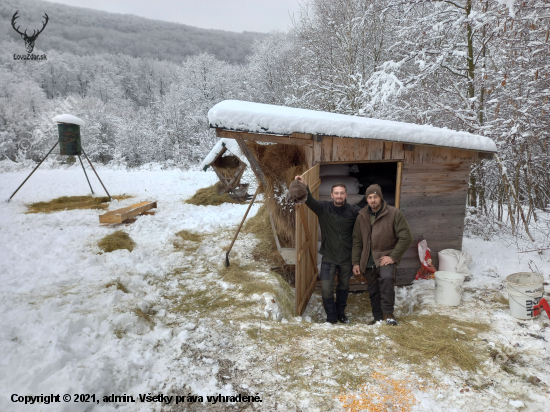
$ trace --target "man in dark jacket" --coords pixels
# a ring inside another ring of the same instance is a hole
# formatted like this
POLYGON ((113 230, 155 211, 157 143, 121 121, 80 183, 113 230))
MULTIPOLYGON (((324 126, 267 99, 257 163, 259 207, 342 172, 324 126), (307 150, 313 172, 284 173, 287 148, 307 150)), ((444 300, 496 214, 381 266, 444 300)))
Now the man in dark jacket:
MULTIPOLYGON (((359 211, 359 206, 348 204, 346 200, 347 196, 347 190, 345 184, 337 184, 332 187, 331 194, 332 201, 319 201, 313 198, 308 187, 306 205, 317 215, 321 229, 322 243, 319 253, 323 255, 320 273, 323 303, 327 316, 326 322, 334 324, 338 321, 345 323, 350 323, 345 314, 345 309, 349 292, 349 281, 352 275, 351 255, 353 227, 359 211), (336 293, 336 303, 334 299, 334 280, 336 271, 338 271, 338 285, 336 293)), ((300 176, 297 175, 295 179, 306 185, 305 180, 300 176)))
POLYGON ((353 230, 353 246, 352 253, 353 273, 359 275, 365 273, 374 319, 370 324, 383 319, 390 325, 398 325, 394 315, 396 268, 403 255, 413 243, 413 236, 409 226, 404 216, 397 208, 387 205, 383 198, 382 190, 379 185, 374 184, 368 187, 365 194, 369 206, 365 207, 360 211, 353 230))

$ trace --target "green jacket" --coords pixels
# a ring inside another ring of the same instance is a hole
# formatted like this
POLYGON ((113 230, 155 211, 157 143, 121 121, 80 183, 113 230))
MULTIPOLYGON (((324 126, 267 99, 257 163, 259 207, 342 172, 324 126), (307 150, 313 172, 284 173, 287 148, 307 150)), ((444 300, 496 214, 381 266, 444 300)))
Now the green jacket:
POLYGON ((322 243, 319 253, 323 254, 323 261, 336 264, 347 263, 351 262, 352 238, 353 228, 360 209, 358 205, 351 205, 346 202, 342 206, 338 207, 331 201, 319 201, 314 199, 308 187, 308 196, 305 204, 317 215, 321 229, 322 243))
POLYGON ((387 205, 384 200, 381 208, 378 213, 373 213, 369 205, 360 211, 354 227, 353 234, 352 265, 360 265, 361 271, 365 271, 367 267, 380 266, 380 259, 384 256, 390 256, 397 266, 402 257, 412 244, 414 240, 411 230, 402 212, 392 206, 387 205))

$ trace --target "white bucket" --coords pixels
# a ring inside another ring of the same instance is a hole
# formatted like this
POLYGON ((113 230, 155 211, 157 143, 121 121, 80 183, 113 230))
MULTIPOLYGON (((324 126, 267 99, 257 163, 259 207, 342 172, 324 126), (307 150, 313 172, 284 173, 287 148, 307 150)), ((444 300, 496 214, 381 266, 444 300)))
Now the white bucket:
POLYGON ((507 290, 509 295, 509 304, 511 315, 519 319, 531 319, 535 318, 533 308, 534 305, 538 304, 540 300, 543 296, 544 290, 543 284, 544 280, 542 275, 530 272, 521 272, 509 275, 506 279, 507 290))
POLYGON ((456 306, 460 305, 462 294, 462 287, 465 277, 463 274, 446 271, 436 271, 434 275, 435 277, 435 294, 434 298, 436 303, 438 303, 452 306, 456 306))

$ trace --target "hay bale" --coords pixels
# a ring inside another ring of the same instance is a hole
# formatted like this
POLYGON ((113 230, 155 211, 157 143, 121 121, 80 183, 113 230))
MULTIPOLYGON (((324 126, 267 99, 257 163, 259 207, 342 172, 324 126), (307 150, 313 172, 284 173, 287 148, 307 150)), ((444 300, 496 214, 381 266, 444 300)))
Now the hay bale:
POLYGON ((99 241, 98 245, 106 254, 115 250, 124 249, 132 251, 135 245, 135 243, 128 234, 120 230, 106 236, 99 241))
POLYGON ((260 166, 265 175, 267 187, 263 188, 263 192, 265 195, 265 203, 268 210, 272 215, 277 233, 282 247, 294 247, 295 239, 295 210, 293 206, 284 203, 284 195, 295 176, 304 173, 307 169, 305 154, 303 147, 299 146, 279 144, 267 145, 261 145, 255 142, 247 141, 247 144, 260 166))

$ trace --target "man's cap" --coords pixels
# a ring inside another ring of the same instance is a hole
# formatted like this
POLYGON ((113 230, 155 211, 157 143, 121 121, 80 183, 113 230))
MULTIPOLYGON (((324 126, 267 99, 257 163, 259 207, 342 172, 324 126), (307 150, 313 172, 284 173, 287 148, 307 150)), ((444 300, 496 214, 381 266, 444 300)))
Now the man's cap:
POLYGON ((368 198, 369 195, 372 194, 377 194, 383 201, 383 196, 382 191, 380 186, 376 184, 371 184, 367 189, 365 193, 365 197, 368 198))

